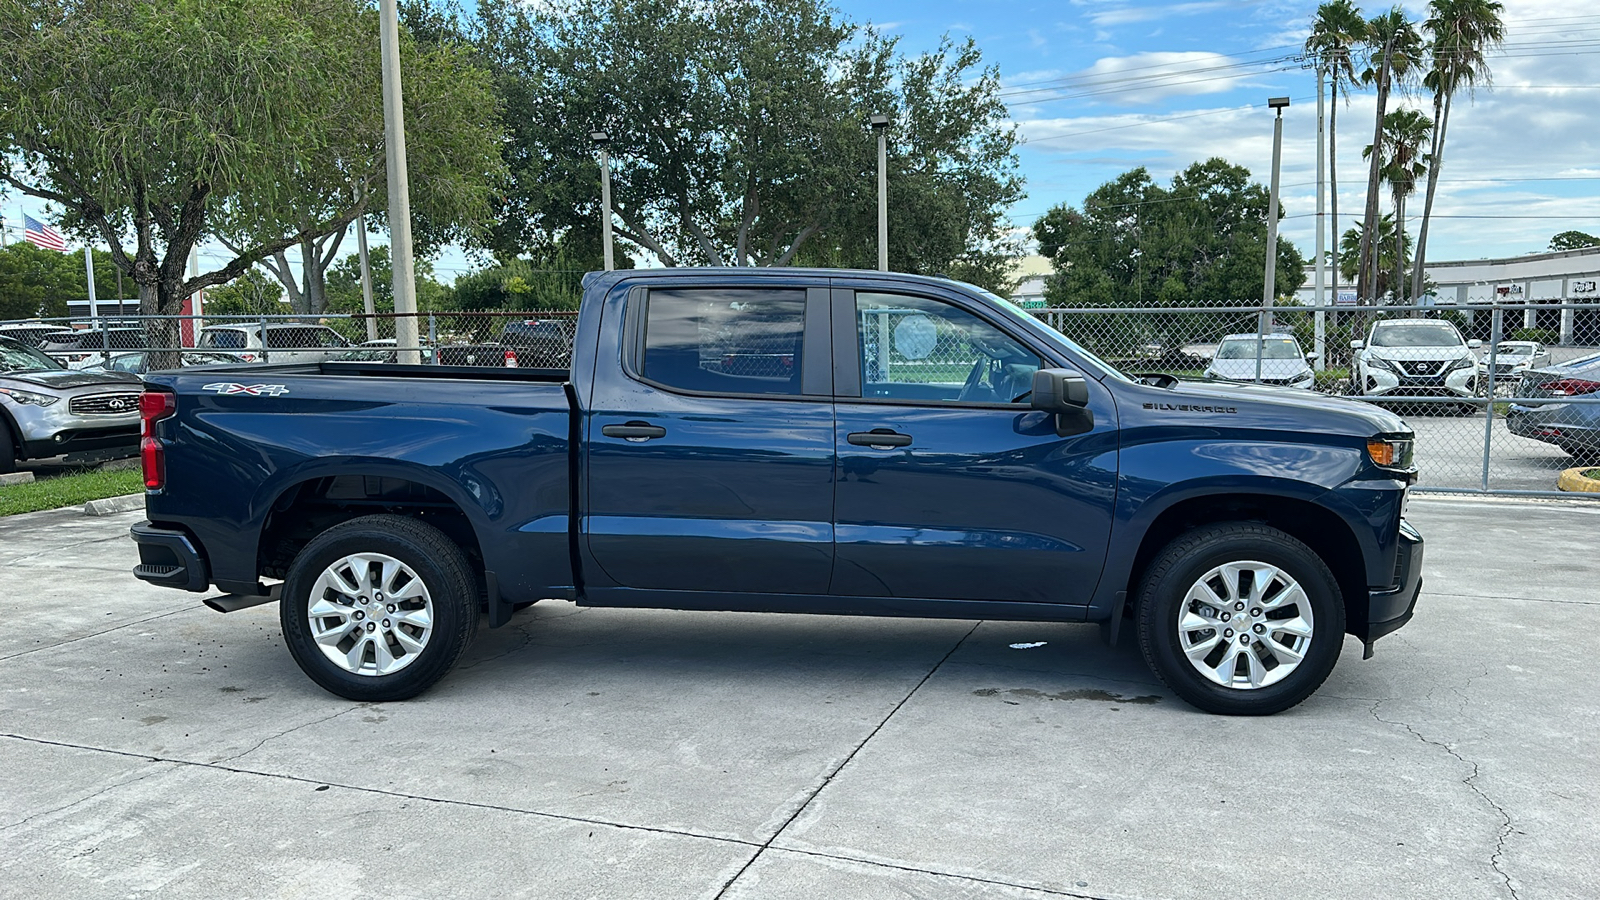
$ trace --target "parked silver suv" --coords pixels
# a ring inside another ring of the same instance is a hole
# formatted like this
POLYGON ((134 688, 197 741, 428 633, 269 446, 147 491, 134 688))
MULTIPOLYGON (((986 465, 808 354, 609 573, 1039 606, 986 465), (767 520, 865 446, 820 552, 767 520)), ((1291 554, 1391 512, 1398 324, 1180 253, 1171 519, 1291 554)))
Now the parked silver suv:
POLYGON ((0 474, 12 471, 19 460, 59 457, 102 458, 136 452, 140 434, 139 398, 144 386, 138 377, 122 373, 97 373, 68 370, 45 353, 13 339, 0 337, 0 474))
POLYGON ((315 363, 334 359, 351 350, 351 344, 336 331, 326 326, 288 323, 266 325, 265 353, 263 351, 262 326, 258 324, 233 324, 208 326, 202 329, 196 347, 201 350, 231 352, 247 362, 269 362, 277 364, 315 363))

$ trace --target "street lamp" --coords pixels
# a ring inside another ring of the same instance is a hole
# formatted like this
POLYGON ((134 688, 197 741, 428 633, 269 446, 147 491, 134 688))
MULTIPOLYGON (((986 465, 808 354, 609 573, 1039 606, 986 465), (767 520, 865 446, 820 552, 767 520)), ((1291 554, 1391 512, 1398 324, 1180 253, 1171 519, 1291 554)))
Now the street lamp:
POLYGON ((1261 380, 1262 356, 1265 333, 1269 318, 1268 312, 1275 298, 1276 247, 1278 224, 1282 129, 1282 110, 1290 105, 1290 97, 1275 97, 1268 100, 1268 107, 1276 110, 1267 224, 1268 231, 1265 252, 1265 272, 1263 294, 1263 310, 1259 318, 1257 349, 1256 382, 1261 380))
POLYGON ((590 142, 598 149, 601 173, 602 205, 602 225, 604 268, 608 272, 614 269, 609 161, 608 147, 610 142, 609 134, 603 130, 596 130, 589 133, 590 142))
POLYGON ((888 248, 886 150, 886 136, 890 121, 889 116, 882 114, 873 114, 867 119, 877 138, 878 167, 878 270, 888 271, 888 248))

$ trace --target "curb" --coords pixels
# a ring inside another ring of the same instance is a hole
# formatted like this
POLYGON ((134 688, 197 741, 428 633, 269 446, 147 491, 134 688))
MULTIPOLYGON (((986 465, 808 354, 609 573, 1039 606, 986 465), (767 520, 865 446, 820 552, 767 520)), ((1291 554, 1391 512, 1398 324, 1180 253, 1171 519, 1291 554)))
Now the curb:
POLYGON ((1600 493, 1600 479, 1583 476, 1583 473, 1594 468, 1589 466, 1566 469, 1560 475, 1557 486, 1559 490, 1573 492, 1600 493))
POLYGON ((142 493, 88 501, 83 508, 83 514, 87 516, 100 517, 136 510, 143 509, 145 505, 145 497, 142 493))
POLYGON ((23 471, 4 474, 0 474, 0 485, 9 485, 33 483, 35 479, 34 473, 30 471, 23 471))

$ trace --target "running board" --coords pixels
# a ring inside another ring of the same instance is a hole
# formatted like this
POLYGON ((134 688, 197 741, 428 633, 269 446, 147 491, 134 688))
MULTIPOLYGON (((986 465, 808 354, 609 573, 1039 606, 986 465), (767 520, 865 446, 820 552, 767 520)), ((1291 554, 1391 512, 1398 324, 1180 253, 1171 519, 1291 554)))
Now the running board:
POLYGON ((258 596, 254 595, 228 594, 207 598, 202 602, 208 607, 220 613, 229 613, 269 603, 279 601, 281 593, 281 584, 275 584, 269 590, 267 594, 258 596))

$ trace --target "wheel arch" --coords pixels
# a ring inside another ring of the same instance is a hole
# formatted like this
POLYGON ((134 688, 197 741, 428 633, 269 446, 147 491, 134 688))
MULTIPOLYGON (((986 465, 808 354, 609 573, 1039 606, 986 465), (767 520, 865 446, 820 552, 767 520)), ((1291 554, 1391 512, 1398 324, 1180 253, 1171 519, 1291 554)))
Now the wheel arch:
POLYGON ((1143 533, 1125 583, 1118 588, 1132 598, 1155 556, 1179 535, 1199 527, 1228 522, 1257 522, 1284 532, 1302 542, 1327 564, 1339 587, 1346 614, 1347 630, 1367 621, 1369 596, 1364 553, 1354 530, 1337 512, 1308 499, 1280 494, 1231 492, 1203 494, 1178 500, 1156 514, 1143 533))

